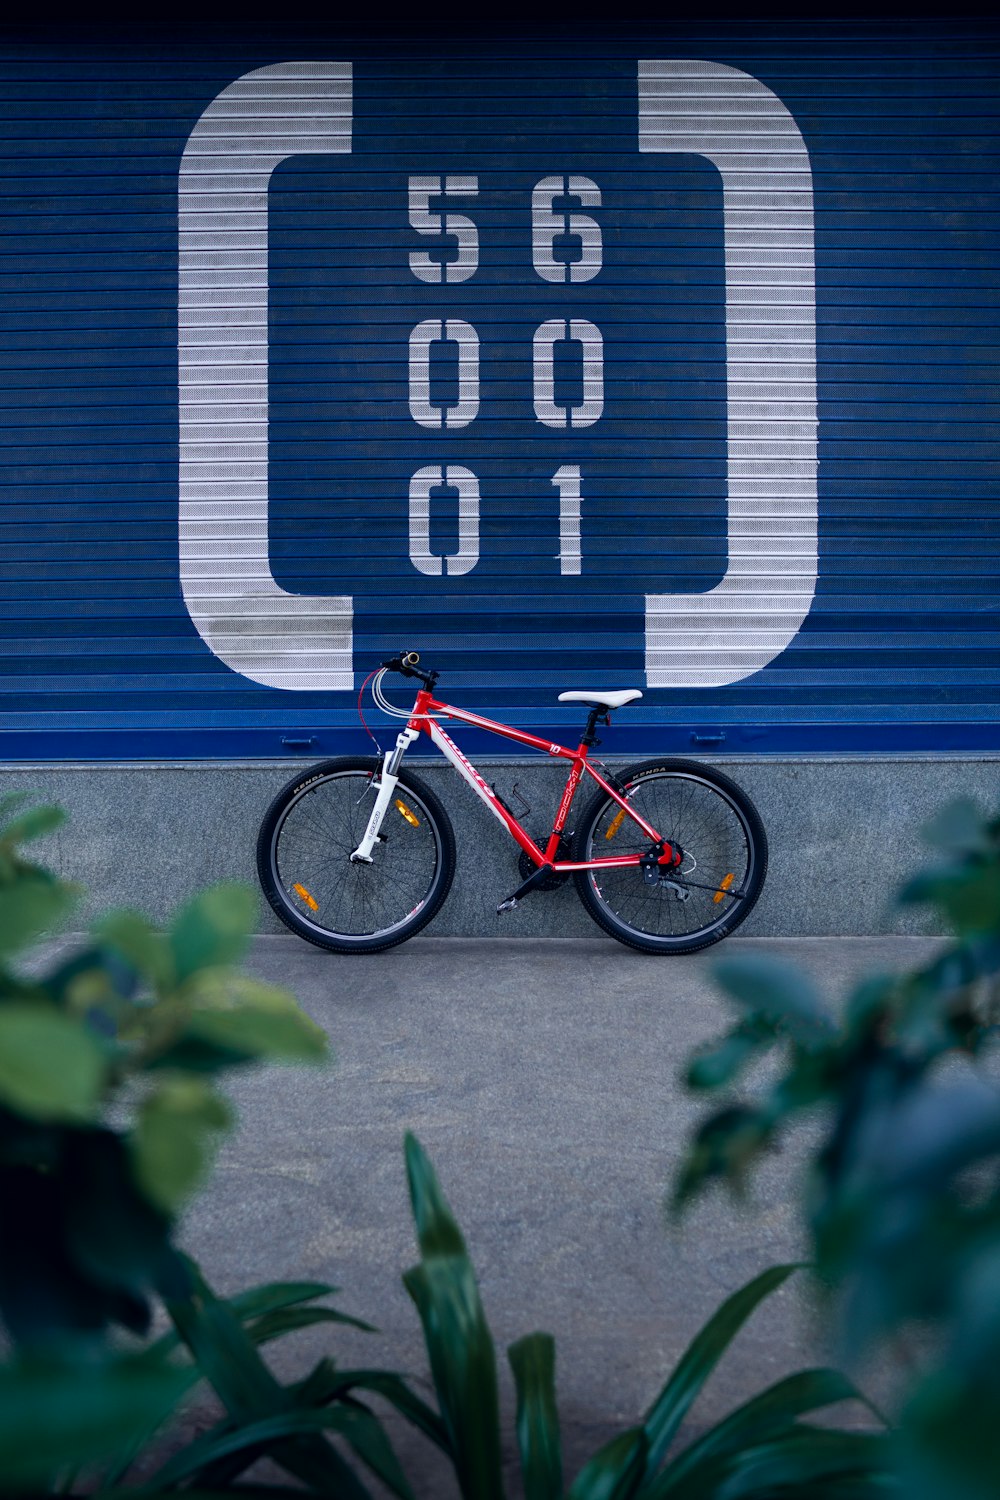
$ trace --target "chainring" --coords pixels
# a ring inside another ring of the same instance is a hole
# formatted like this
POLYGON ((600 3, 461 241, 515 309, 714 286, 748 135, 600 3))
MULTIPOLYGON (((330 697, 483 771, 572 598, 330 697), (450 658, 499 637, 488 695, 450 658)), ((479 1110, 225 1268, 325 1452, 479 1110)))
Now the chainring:
MULTIPOLYGON (((545 877, 534 889, 541 891, 550 891, 558 888, 565 882, 568 877, 566 873, 554 873, 545 877)), ((518 858, 518 868, 523 880, 527 880, 537 868, 526 852, 522 850, 518 858)), ((560 860, 569 859, 569 848, 572 835, 564 834, 560 839, 556 857, 560 860)), ((547 840, 537 841, 541 849, 547 840)))

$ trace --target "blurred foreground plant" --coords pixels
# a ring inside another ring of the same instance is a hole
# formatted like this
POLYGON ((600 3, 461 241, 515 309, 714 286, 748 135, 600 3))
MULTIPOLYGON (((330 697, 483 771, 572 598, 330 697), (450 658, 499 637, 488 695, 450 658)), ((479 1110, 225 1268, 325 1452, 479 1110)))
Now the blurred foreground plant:
MULTIPOLYGON (((806 1423, 802 1418, 848 1400, 869 1405, 851 1382, 832 1368, 802 1370, 763 1390, 677 1453, 670 1452, 682 1423, 720 1359, 753 1311, 798 1268, 787 1265, 770 1268, 727 1299, 694 1339, 640 1423, 608 1442, 565 1487, 555 1384, 555 1341, 538 1331, 509 1346, 508 1354, 517 1392, 516 1432, 526 1500, 773 1500, 867 1500, 899 1492, 888 1473, 887 1436, 881 1431, 858 1431, 806 1423)), ((465 1244, 424 1151, 411 1135, 406 1140, 407 1171, 421 1260, 403 1279, 421 1320, 443 1428, 443 1448, 452 1461, 463 1500, 500 1500, 504 1497, 495 1351, 465 1244)))
MULTIPOLYGON (((464 1500, 498 1500, 504 1495, 495 1352, 465 1244, 424 1151, 408 1136, 406 1162, 421 1261, 403 1278, 421 1320, 438 1407, 436 1411, 390 1370, 340 1368, 323 1358, 303 1380, 282 1386, 261 1358, 259 1345, 320 1321, 368 1327, 318 1302, 334 1289, 313 1283, 265 1285, 223 1302, 174 1243, 175 1213, 203 1176, 230 1111, 214 1080, 229 1069, 268 1059, 303 1061, 324 1056, 325 1038, 284 992, 248 979, 232 967, 245 945, 253 913, 250 894, 235 886, 208 891, 183 910, 165 935, 131 912, 101 921, 85 945, 31 975, 11 967, 11 957, 65 916, 73 893, 18 852, 22 840, 55 827, 59 815, 41 808, 0 829, 0 1308, 15 1354, 0 1370, 0 1493, 133 1496, 245 1493, 292 1499, 304 1493, 366 1500, 359 1464, 402 1500, 413 1493, 368 1399, 379 1396, 438 1447, 453 1467, 464 1500), (212 1386, 224 1409, 215 1425, 158 1463, 148 1445, 182 1400, 201 1380, 212 1386), (245 1476, 259 1458, 269 1458, 291 1480, 252 1485, 245 1476), (173 1325, 160 1338, 145 1343, 155 1302, 173 1325)), ((527 1500, 862 1500, 892 1492, 885 1433, 806 1423, 810 1414, 862 1397, 850 1381, 831 1369, 802 1370, 761 1392, 676 1454, 671 1452, 683 1421, 712 1371, 748 1317, 796 1268, 772 1267, 727 1300, 694 1339, 641 1423, 614 1438, 564 1486, 552 1337, 534 1332, 508 1349, 517 1392, 516 1428, 527 1500)))
POLYGON ((357 1396, 372 1385, 419 1421, 423 1407, 394 1376, 378 1371, 336 1372, 326 1360, 304 1382, 282 1387, 259 1356, 258 1345, 319 1321, 368 1326, 317 1303, 335 1289, 314 1283, 268 1285, 222 1302, 174 1242, 175 1216, 205 1175, 232 1114, 216 1080, 231 1069, 266 1061, 313 1062, 326 1057, 326 1037, 285 991, 244 976, 235 967, 252 929, 257 899, 245 886, 216 886, 189 903, 163 934, 134 912, 117 912, 100 921, 83 944, 32 965, 17 961, 33 941, 60 926, 80 893, 22 855, 21 844, 58 828, 63 814, 46 806, 17 813, 18 798, 0 802, 0 1314, 13 1352, 0 1367, 0 1494, 70 1492, 78 1479, 87 1494, 120 1483, 138 1452, 200 1379, 212 1385, 226 1413, 215 1429, 173 1457, 143 1488, 144 1493, 176 1489, 195 1481, 225 1486, 265 1454, 314 1493, 362 1496, 365 1489, 323 1433, 337 1434, 398 1495, 410 1494, 381 1427, 357 1396), (173 1331, 146 1344, 155 1302, 166 1308, 173 1331))
POLYGON ((694 1058, 687 1073, 690 1088, 715 1093, 747 1085, 700 1126, 676 1186, 675 1205, 682 1208, 714 1178, 740 1192, 756 1162, 779 1142, 791 1122, 818 1113, 822 1135, 810 1155, 803 1209, 818 1274, 828 1292, 844 1353, 850 1360, 911 1344, 913 1367, 900 1400, 897 1456, 907 1495, 916 1500, 994 1500, 1000 1492, 1000 1089, 987 1052, 996 1038, 1000 964, 1000 819, 983 821, 971 804, 950 807, 927 832, 944 860, 903 888, 901 900, 932 905, 955 934, 930 962, 903 976, 873 977, 856 986, 836 1012, 823 1004, 805 975, 768 960, 745 957, 718 963, 714 972, 741 1014, 729 1035, 694 1058), (766 1081, 755 1087, 742 1076, 750 1064, 773 1053, 766 1081))

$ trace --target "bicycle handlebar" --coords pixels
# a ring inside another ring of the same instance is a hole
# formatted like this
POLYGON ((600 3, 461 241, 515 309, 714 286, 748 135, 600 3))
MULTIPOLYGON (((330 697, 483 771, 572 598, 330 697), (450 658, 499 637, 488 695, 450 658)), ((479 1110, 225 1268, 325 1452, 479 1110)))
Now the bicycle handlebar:
POLYGON ((435 671, 427 672, 419 671, 417 665, 421 659, 418 652, 409 651, 400 653, 395 657, 381 664, 385 669, 397 672, 406 677, 412 677, 422 681, 427 688, 432 689, 438 679, 439 674, 435 671))

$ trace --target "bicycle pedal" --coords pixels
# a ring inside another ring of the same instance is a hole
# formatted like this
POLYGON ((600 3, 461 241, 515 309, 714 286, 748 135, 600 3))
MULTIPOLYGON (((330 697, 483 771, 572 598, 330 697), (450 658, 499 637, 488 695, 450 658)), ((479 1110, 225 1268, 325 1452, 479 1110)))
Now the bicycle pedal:
POLYGON ((552 865, 547 862, 539 867, 503 902, 497 908, 497 914, 514 909, 524 897, 532 891, 541 888, 544 884, 554 873, 552 865))

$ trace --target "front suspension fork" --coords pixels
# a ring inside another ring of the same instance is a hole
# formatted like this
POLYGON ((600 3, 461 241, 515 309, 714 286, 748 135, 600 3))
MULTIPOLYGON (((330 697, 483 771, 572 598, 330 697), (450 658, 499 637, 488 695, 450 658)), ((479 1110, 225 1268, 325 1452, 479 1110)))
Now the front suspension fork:
POLYGON ((356 850, 349 855, 351 862, 373 863, 372 850, 378 838, 384 816, 392 800, 398 781, 398 772, 405 751, 419 736, 419 731, 408 727, 398 734, 394 750, 385 752, 376 800, 364 835, 356 850))

